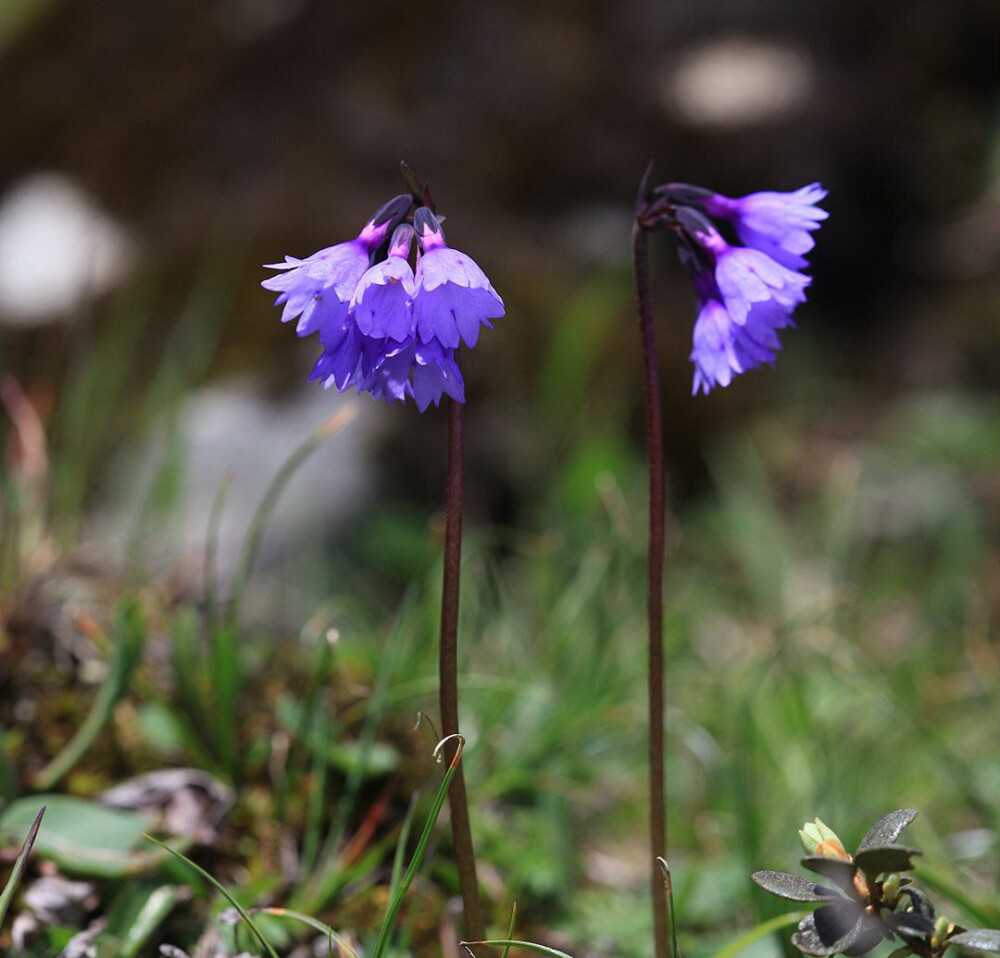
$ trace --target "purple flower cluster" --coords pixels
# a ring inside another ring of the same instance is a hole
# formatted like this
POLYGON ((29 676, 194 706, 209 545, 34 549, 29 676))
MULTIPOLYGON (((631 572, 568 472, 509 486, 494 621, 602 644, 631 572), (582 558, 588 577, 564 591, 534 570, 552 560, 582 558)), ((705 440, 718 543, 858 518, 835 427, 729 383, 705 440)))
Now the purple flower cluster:
POLYGON ((302 337, 318 332, 323 351, 309 377, 341 391, 353 387, 387 403, 412 397, 422 412, 445 395, 464 403, 464 384, 455 353, 463 341, 469 347, 475 346, 481 325, 492 327, 490 320, 504 316, 504 304, 481 269, 470 257, 447 246, 438 219, 428 207, 413 209, 413 197, 403 193, 378 210, 355 239, 322 250, 302 260, 286 256, 286 262, 268 266, 282 272, 261 282, 264 288, 278 293, 276 305, 284 304, 282 322, 298 318, 297 333, 302 337), (410 263, 414 237, 418 245, 415 270, 410 263))
POLYGON ((800 271, 808 265, 804 257, 815 245, 811 234, 829 214, 816 205, 827 193, 816 183, 793 192, 761 192, 734 199, 692 186, 671 184, 657 190, 665 222, 678 231, 682 261, 692 276, 699 302, 690 357, 695 366, 693 393, 710 391, 714 385, 728 386, 734 375, 773 361, 780 346, 777 330, 793 325, 792 312, 805 298, 805 290, 812 280, 800 271), (728 225, 744 245, 730 245, 716 228, 719 220, 728 225))

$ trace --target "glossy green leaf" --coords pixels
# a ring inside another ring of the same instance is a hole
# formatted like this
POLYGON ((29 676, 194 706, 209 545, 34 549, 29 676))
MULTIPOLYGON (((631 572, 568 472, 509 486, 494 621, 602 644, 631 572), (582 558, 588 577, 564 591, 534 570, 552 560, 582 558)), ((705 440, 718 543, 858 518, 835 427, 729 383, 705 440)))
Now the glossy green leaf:
POLYGON ((934 921, 923 915, 910 912, 901 912, 899 913, 891 913, 883 917, 886 923, 892 930, 901 935, 911 937, 927 937, 934 931, 934 921))
POLYGON ((876 822, 869 830, 858 847, 858 853, 875 846, 892 845, 906 826, 915 819, 918 813, 916 809, 904 808, 893 811, 876 822))
POLYGON ((868 876, 873 877, 881 873, 910 871, 914 868, 913 857, 921 854, 919 850, 897 845, 872 846, 858 853, 855 860, 855 865, 868 876))
POLYGON ((836 896, 835 892, 807 879, 786 873, 767 870, 762 870, 753 873, 750 877, 755 883, 768 892, 793 901, 812 902, 825 900, 836 896))
POLYGON ((151 828, 151 820, 145 815, 112 808, 84 799, 65 795, 42 795, 17 800, 0 813, 0 837, 9 840, 24 833, 35 817, 39 803, 45 803, 47 809, 44 821, 38 833, 35 845, 37 854, 55 861, 67 872, 105 877, 114 877, 132 872, 149 862, 149 856, 138 850, 142 832, 151 828))
POLYGON ((842 859, 819 856, 807 856, 801 859, 801 864, 808 869, 822 875, 847 894, 856 898, 857 894, 854 884, 854 880, 857 869, 853 863, 842 859))
POLYGON ((1000 953, 1000 929, 974 929, 959 933, 948 939, 949 943, 968 953, 979 954, 995 954, 1000 953))

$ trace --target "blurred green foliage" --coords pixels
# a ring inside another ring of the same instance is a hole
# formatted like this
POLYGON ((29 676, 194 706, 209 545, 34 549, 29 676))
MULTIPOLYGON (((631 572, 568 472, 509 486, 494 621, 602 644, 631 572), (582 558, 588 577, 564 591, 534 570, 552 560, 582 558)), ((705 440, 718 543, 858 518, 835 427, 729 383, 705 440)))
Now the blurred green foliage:
MULTIPOLYGON (((694 958, 711 954, 743 928, 784 912, 746 879, 751 871, 786 861, 788 825, 819 816, 842 823, 845 839, 890 808, 905 804, 923 812, 912 830, 939 891, 959 888, 969 902, 987 902, 996 886, 998 769, 994 730, 982 716, 997 702, 995 482, 1000 432, 991 398, 955 389, 904 393, 879 403, 800 358, 774 380, 787 398, 747 415, 704 447, 707 483, 671 504, 666 577, 669 836, 682 949, 694 958)), ((129 575, 109 574, 87 605, 104 621, 120 595, 142 628, 126 649, 121 631, 88 631, 66 667, 55 668, 65 636, 53 628, 53 603, 114 445, 175 416, 188 388, 205 375, 214 339, 212 296, 224 290, 225 269, 193 298, 137 399, 126 401, 125 358, 141 334, 112 322, 78 359, 51 421, 52 480, 47 501, 18 496, 16 469, 5 473, 6 507, 47 549, 5 546, 5 653, 14 667, 3 674, 1 786, 29 809, 34 776, 69 744, 83 714, 98 715, 60 780, 70 796, 88 797, 128 775, 169 764, 193 764, 238 785, 238 798, 216 846, 190 852, 248 907, 268 897, 371 939, 384 915, 387 872, 410 819, 426 823, 428 802, 410 799, 428 777, 433 733, 411 730, 417 710, 434 715, 440 578, 438 520, 412 500, 388 500, 352 521, 350 535, 290 544, 266 567, 269 594, 294 592, 296 617, 242 607, 254 593, 260 549, 291 473, 323 437, 302 424, 303 444, 287 464, 267 464, 276 478, 255 516, 240 517, 248 531, 233 583, 219 582, 213 566, 213 518, 205 579, 147 578, 142 557, 178 506, 179 443, 169 444, 161 495, 137 519, 129 575)), ((629 294, 618 278, 598 276, 559 316, 539 402, 559 446, 532 468, 511 523, 467 522, 460 638, 465 761, 478 852, 499 931, 513 899, 519 903, 518 935, 625 957, 648 952, 645 847, 644 466, 613 404, 594 420, 580 411, 615 329, 607 323, 629 294)), ((108 913, 146 915, 136 954, 162 938, 188 947, 221 906, 209 888, 158 858, 134 889, 109 875, 99 897, 108 913), (177 889, 195 898, 176 909, 177 889)), ((430 841, 425 875, 401 910, 405 947, 429 954, 456 875, 430 841)), ((773 953, 784 934, 775 930, 751 947, 773 953)), ((18 842, 30 817, 25 810, 7 837, 18 842)))

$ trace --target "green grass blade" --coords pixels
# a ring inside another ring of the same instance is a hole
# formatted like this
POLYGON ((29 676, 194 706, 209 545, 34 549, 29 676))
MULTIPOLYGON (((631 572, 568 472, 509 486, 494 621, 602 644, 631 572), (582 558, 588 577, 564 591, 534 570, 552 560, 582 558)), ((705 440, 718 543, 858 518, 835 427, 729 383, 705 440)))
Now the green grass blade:
POLYGON ((36 775, 33 784, 38 791, 48 791, 76 766, 85 753, 91 748, 111 718, 117 704, 127 692, 132 675, 139 663, 145 639, 145 619, 138 601, 131 599, 121 603, 116 610, 113 632, 115 639, 114 651, 108 675, 101 687, 86 717, 75 735, 52 761, 36 775))
POLYGON ((180 891, 176 885, 164 884, 151 891, 146 897, 139 910, 133 917, 118 947, 117 958, 135 958, 146 945, 179 901, 180 891))
POLYGON ((221 523, 227 498, 232 485, 233 478, 231 474, 227 474, 217 489, 209 514, 205 541, 203 592, 207 632, 211 633, 217 625, 219 614, 219 580, 218 557, 221 523))
POLYGON ((396 847, 390 881, 390 901, 398 888, 403 872, 403 866, 410 833, 421 793, 419 788, 411 798, 396 847))
POLYGON ((53 523, 62 539, 71 540, 82 520, 87 493, 104 461, 110 437, 121 431, 123 414, 131 405, 122 401, 129 384, 129 377, 135 366, 133 361, 153 316, 156 284, 147 274, 114 297, 107 320, 89 342, 87 333, 81 333, 82 342, 76 342, 74 362, 62 391, 61 401, 50 428, 52 443, 52 501, 53 523))
POLYGON ((19 792, 17 775, 7 756, 5 737, 6 733, 4 727, 0 725, 0 801, 7 803, 14 800, 18 796, 19 792))
POLYGON ((374 744, 380 721, 387 704, 389 684, 416 606, 416 592, 409 590, 403 600, 385 652, 379 665, 360 737, 360 758, 349 774, 334 812, 321 855, 322 862, 310 882, 309 911, 323 907, 332 895, 331 889, 339 884, 338 874, 339 864, 337 850, 346 829, 350 815, 363 783, 368 757, 374 744))
POLYGON ((280 958, 270 942, 254 922, 247 911, 215 877, 181 853, 168 845, 145 833, 144 837, 172 855, 177 859, 185 864, 216 888, 237 911, 258 941, 271 958, 280 958))
POLYGON ((0 926, 1 928, 11 901, 25 869, 27 860, 38 833, 45 811, 45 806, 42 806, 29 830, 3 891, 0 895, 0 926))
POLYGON ((303 874, 311 874, 315 866, 319 850, 326 789, 326 780, 329 763, 329 737, 331 733, 331 721, 325 711, 321 691, 326 686, 334 659, 335 638, 331 637, 328 625, 324 623, 315 639, 315 661, 310 670, 308 685, 304 696, 301 714, 294 736, 294 741, 304 743, 307 749, 314 736, 317 747, 311 749, 311 786, 307 797, 306 818, 302 844, 301 865, 303 874))
POLYGON ((243 676, 239 645, 236 634, 235 623, 227 620, 220 623, 210 634, 208 660, 208 680, 212 693, 212 726, 215 730, 215 743, 220 763, 231 780, 236 783, 240 776, 237 742, 237 713, 243 676))
POLYGON ((676 918, 676 912, 674 900, 672 878, 669 863, 663 858, 657 858, 656 861, 662 872, 665 889, 666 903, 666 917, 670 938, 670 958, 682 958, 677 941, 676 918))
POLYGON ((315 661, 310 670, 308 684, 303 699, 303 706, 301 716, 295 735, 297 740, 305 741, 319 711, 322 707, 320 693, 326 686, 334 660, 334 652, 338 634, 325 624, 318 630, 315 640, 315 661))
POLYGON ((309 874, 315 866, 319 851, 320 837, 326 794, 326 781, 329 763, 329 750, 330 720, 323 710, 316 712, 314 721, 317 745, 313 755, 311 787, 307 798, 306 825, 303 838, 301 859, 303 872, 309 874))
POLYGON ((227 775, 229 770, 222 768, 213 731, 214 726, 205 708, 206 697, 202 690, 202 657, 199 646, 199 619, 192 608, 183 608, 178 611, 170 630, 170 666, 174 689, 172 701, 168 703, 183 719, 186 746, 206 769, 216 774, 227 775))
POLYGON ((244 593, 253 571, 264 535, 282 493, 297 471, 325 440, 347 426, 356 415, 357 408, 354 404, 343 407, 326 420, 303 442, 292 453, 281 466, 265 492, 248 527, 239 564, 233 581, 226 618, 229 623, 237 620, 244 593))
POLYGON ((807 911, 796 911, 777 916, 759 924, 749 931, 735 939, 714 954, 710 958, 733 958, 755 942, 777 930, 796 924, 810 912, 807 911))
POLYGON ((537 952, 546 955, 550 958, 573 958, 566 953, 554 948, 536 943, 509 939, 489 939, 491 940, 474 941, 468 942, 464 941, 459 944, 468 949, 475 945, 491 947, 502 947, 508 950, 512 948, 523 949, 537 952))
POLYGON ((334 843, 339 841, 346 826, 351 808, 355 803, 364 780, 367 758, 374 744, 380 721, 386 707, 389 684, 416 604, 415 591, 409 590, 404 597, 373 685, 370 704, 361 733, 361 758, 347 779, 342 798, 334 819, 330 837, 334 843))
POLYGON ((435 750, 435 757, 439 759, 443 745, 453 738, 457 738, 459 743, 449 767, 435 796, 430 813, 420 836, 415 852, 399 886, 391 899, 372 953, 372 958, 383 958, 387 950, 396 917, 406 893, 418 871, 450 785, 461 760, 465 742, 460 735, 450 736, 439 742, 435 750))
POLYGON ((258 913, 276 917, 293 919, 305 924, 322 934, 335 943, 342 954, 346 954, 350 958, 358 958, 357 954, 348 941, 323 922, 311 916, 301 912, 281 907, 263 907, 250 909, 250 913, 258 913))
MULTIPOLYGON (((516 901, 512 907, 511 919, 509 923, 507 939, 512 941, 516 922, 517 910, 516 901)), ((505 945, 500 958, 508 958, 511 945, 505 945)))

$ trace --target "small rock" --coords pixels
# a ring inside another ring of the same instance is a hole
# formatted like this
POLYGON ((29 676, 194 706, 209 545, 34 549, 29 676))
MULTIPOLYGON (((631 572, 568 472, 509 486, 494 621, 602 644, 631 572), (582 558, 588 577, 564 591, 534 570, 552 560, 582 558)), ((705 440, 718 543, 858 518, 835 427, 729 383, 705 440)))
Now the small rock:
POLYGON ((202 844, 212 845, 217 837, 216 828, 236 800, 233 790, 207 773, 197 769, 187 768, 175 768, 155 771, 125 781, 101 794, 98 799, 104 804, 120 809, 154 814, 157 818, 157 828, 171 835, 189 837, 202 844))

